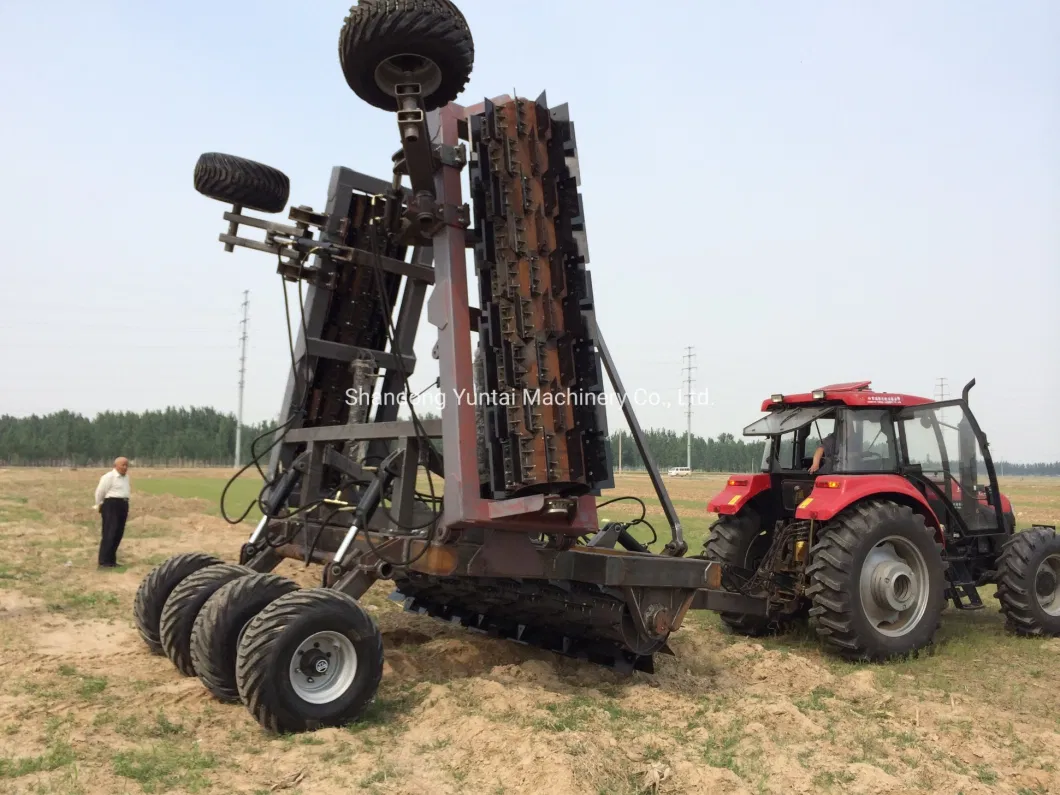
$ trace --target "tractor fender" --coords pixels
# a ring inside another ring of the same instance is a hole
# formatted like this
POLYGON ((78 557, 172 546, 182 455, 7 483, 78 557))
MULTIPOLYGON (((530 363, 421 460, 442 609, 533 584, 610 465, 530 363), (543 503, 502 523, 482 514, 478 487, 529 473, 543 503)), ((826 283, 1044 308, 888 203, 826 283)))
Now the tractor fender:
POLYGON ((730 475, 723 490, 711 499, 707 507, 708 512, 720 515, 735 515, 747 505, 759 493, 769 490, 771 486, 771 479, 769 474, 735 474, 730 475))
POLYGON ((934 529, 937 543, 945 543, 938 518, 921 493, 902 476, 881 474, 852 476, 834 475, 819 477, 814 483, 814 487, 809 496, 797 507, 795 518, 805 520, 828 521, 852 505, 867 499, 883 499, 906 505, 925 517, 926 523, 934 529))

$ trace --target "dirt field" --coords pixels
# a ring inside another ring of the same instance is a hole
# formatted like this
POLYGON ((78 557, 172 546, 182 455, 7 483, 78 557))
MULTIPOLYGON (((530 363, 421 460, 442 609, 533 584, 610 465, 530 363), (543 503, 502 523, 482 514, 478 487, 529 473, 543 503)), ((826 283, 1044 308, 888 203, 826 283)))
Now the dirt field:
MULTIPOLYGON (((938 645, 929 656, 886 666, 854 666, 823 656, 805 631, 759 643, 728 636, 711 614, 695 615, 671 641, 677 656, 658 659, 658 674, 627 677, 502 641, 483 639, 431 619, 403 614, 380 583, 364 599, 384 632, 386 669, 379 697, 364 724, 291 737, 266 736, 243 707, 214 703, 197 679, 181 677, 167 659, 150 655, 132 627, 132 601, 147 570, 177 550, 206 550, 232 561, 250 528, 229 526, 218 516, 215 501, 182 495, 218 492, 226 473, 136 471, 131 515, 116 571, 97 571, 98 516, 90 509, 97 472, 0 469, 0 793, 328 793, 608 793, 1060 793, 1060 688, 1055 683, 1060 640, 1023 640, 1005 635, 991 588, 985 594, 988 609, 975 613, 946 612, 938 645)), ((1019 525, 1060 522, 1060 480, 1009 478, 1002 485, 1017 506, 1019 525)), ((674 497, 697 547, 709 523, 704 507, 721 478, 672 480, 674 497)), ((643 476, 624 476, 614 494, 650 494, 643 476)), ((320 573, 287 563, 280 570, 311 586, 320 573)), ((615 505, 601 510, 605 517, 634 516, 634 507, 615 505)))

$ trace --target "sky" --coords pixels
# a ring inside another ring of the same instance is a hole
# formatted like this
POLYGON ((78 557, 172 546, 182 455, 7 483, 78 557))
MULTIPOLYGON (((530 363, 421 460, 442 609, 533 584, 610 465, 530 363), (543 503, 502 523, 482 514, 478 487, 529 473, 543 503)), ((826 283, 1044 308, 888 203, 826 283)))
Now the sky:
MULTIPOLYGON (((710 395, 692 414, 695 434, 739 433, 770 394, 868 378, 877 389, 932 396, 941 377, 954 397, 974 377, 971 405, 998 459, 1035 462, 1060 456, 1060 6, 1047 0, 856 3, 675 1, 666 3, 542 0, 531 4, 458 0, 475 38, 475 67, 462 104, 512 92, 568 105, 576 128, 598 321, 628 389, 657 390, 661 405, 637 407, 642 426, 685 428, 679 393, 685 347, 695 347, 694 391, 710 395)), ((398 141, 394 116, 364 104, 347 87, 338 64, 337 39, 349 3, 325 0, 297 4, 260 0, 169 3, 6 0, 0 4, 0 209, 7 227, 0 303, 0 415, 209 405, 234 413, 237 400, 240 304, 250 290, 245 418, 250 423, 276 417, 289 365, 281 285, 270 256, 246 250, 226 253, 218 240, 226 207, 193 191, 192 172, 200 152, 223 151, 274 165, 291 178, 291 202, 323 209, 331 167, 341 165, 385 178, 398 141)), ((417 343, 416 391, 434 381, 434 328, 423 321, 417 343)))

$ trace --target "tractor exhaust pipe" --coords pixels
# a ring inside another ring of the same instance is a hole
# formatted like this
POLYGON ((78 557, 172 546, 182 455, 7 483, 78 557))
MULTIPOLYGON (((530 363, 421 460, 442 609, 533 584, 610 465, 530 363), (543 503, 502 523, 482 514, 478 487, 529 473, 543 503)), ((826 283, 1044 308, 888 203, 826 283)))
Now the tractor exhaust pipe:
POLYGON ((971 389, 975 384, 975 379, 970 380, 964 387, 962 391, 962 399, 966 404, 968 401, 968 396, 971 389))

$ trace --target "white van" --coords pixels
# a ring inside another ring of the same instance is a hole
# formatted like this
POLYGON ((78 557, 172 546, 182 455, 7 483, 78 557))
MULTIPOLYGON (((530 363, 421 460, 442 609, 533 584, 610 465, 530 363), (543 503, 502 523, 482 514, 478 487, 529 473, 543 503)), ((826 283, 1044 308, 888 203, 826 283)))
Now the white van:
POLYGON ((668 471, 668 475, 673 477, 690 476, 691 474, 691 469, 688 467, 671 467, 668 471))

